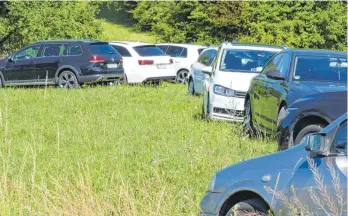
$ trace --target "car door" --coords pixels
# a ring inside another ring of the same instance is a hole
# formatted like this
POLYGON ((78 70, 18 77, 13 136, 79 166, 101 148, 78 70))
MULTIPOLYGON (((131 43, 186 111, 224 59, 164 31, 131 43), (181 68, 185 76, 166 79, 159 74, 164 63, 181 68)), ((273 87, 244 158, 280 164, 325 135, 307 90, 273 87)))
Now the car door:
POLYGON ((252 112, 256 127, 261 130, 267 130, 264 132, 271 132, 273 127, 274 122, 270 118, 270 111, 271 113, 270 107, 275 107, 270 103, 274 103, 274 99, 270 94, 277 94, 269 88, 274 87, 271 85, 274 81, 266 76, 266 73, 270 71, 275 70, 280 67, 280 64, 284 53, 279 53, 274 56, 268 63, 265 67, 261 74, 256 77, 251 84, 252 91, 250 96, 251 98, 252 112))
POLYGON ((303 157, 299 162, 297 167, 295 167, 293 176, 289 183, 288 190, 289 198, 296 198, 303 206, 308 208, 308 212, 312 215, 318 215, 322 216, 327 215, 347 215, 347 175, 348 169, 347 146, 347 120, 346 120, 332 130, 335 130, 329 156, 321 156, 313 158, 306 152, 307 156, 303 157), (341 212, 341 207, 343 211, 342 213, 333 212, 332 210, 338 209, 338 212, 341 212), (318 203, 318 200, 321 204, 321 207, 318 203))
POLYGON ((42 45, 35 45, 33 46, 27 47, 15 54, 9 58, 4 69, 4 73, 3 74, 5 81, 7 84, 16 83, 24 83, 33 82, 35 79, 35 66, 33 62, 36 58, 40 50, 41 46, 42 45))
POLYGON ((35 78, 37 82, 46 82, 46 76, 48 82, 53 81, 55 77, 55 75, 57 71, 60 66, 60 63, 63 61, 63 57, 68 55, 68 45, 66 44, 44 44, 43 47, 39 57, 34 62, 36 69, 35 74, 35 78))

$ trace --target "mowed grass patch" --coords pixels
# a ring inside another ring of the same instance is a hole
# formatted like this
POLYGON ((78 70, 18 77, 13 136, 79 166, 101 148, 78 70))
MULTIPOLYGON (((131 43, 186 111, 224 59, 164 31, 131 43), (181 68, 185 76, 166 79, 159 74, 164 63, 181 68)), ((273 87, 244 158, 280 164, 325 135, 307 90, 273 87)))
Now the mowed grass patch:
POLYGON ((145 86, 121 86, 84 88, 75 90, 22 88, 15 89, 11 88, 1 89, 0 98, 0 215, 162 215, 195 215, 199 210, 199 202, 203 195, 213 174, 224 167, 237 162, 276 151, 276 144, 268 141, 249 140, 241 135, 240 124, 231 124, 220 122, 208 122, 200 119, 202 98, 187 95, 185 86, 165 83, 158 87, 145 86))

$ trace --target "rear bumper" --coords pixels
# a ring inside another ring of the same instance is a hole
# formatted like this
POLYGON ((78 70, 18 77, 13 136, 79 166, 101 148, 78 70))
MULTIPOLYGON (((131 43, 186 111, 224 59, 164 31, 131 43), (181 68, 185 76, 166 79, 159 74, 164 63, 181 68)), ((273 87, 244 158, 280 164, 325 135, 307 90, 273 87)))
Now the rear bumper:
POLYGON ((116 73, 114 74, 98 74, 92 75, 80 76, 78 79, 79 83, 82 84, 86 84, 102 82, 106 82, 110 81, 111 82, 119 80, 125 77, 123 73, 116 73))
POLYGON ((174 81, 176 77, 177 76, 162 76, 158 77, 150 77, 146 78, 143 82, 158 81, 164 80, 167 81, 174 81))

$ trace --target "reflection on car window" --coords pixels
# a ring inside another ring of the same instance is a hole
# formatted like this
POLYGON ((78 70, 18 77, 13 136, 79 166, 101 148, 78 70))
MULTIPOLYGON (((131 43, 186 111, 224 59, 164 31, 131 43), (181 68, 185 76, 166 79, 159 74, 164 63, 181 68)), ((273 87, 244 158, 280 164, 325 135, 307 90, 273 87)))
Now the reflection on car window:
POLYGON ((41 56, 46 57, 53 57, 60 56, 64 55, 64 51, 66 50, 66 46, 65 46, 61 44, 49 44, 51 45, 46 45, 43 50, 43 55, 41 56))
POLYGON ((233 71, 250 72, 257 72, 259 66, 260 67, 264 67, 264 66, 272 57, 276 52, 269 51, 255 50, 242 50, 226 49, 223 51, 222 58, 220 69, 221 71, 225 71, 229 72, 233 71))
POLYGON ((131 57, 131 55, 129 51, 128 52, 127 48, 121 46, 113 45, 112 45, 122 57, 131 57))
POLYGON ((40 49, 40 45, 34 45, 36 46, 32 46, 25 49, 16 54, 14 57, 15 60, 28 59, 32 58, 37 57, 38 53, 40 49))
POLYGON ((141 56, 164 56, 166 55, 161 49, 156 46, 152 45, 143 45, 145 46, 140 46, 134 47, 134 50, 141 56))
POLYGON ((74 44, 75 45, 71 45, 69 51, 69 55, 75 56, 77 55, 81 55, 82 53, 82 49, 80 45, 74 44))
POLYGON ((341 124, 336 134, 336 136, 333 143, 334 147, 334 152, 336 153, 340 153, 344 152, 347 153, 347 121, 346 121, 342 124, 341 124))
POLYGON ((295 60, 295 68, 293 78, 296 81, 334 81, 347 82, 347 58, 343 57, 315 56, 297 56, 295 60))
POLYGON ((169 46, 166 52, 169 56, 174 57, 179 57, 183 58, 187 57, 187 48, 176 46, 169 46))

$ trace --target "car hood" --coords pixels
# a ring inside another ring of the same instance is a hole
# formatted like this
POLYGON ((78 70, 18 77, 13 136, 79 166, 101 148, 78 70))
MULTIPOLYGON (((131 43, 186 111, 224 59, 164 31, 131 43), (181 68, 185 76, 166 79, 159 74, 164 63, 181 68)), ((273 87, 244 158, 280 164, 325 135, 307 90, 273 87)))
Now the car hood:
POLYGON ((217 84, 239 91, 246 92, 248 91, 252 78, 258 75, 260 73, 240 72, 220 72, 215 75, 214 79, 214 83, 217 84))
POLYGON ((291 87, 295 90, 302 92, 304 95, 308 95, 326 92, 332 92, 343 91, 347 91, 347 83, 343 82, 318 82, 306 81, 303 81, 299 82, 292 82, 292 83, 291 87))

